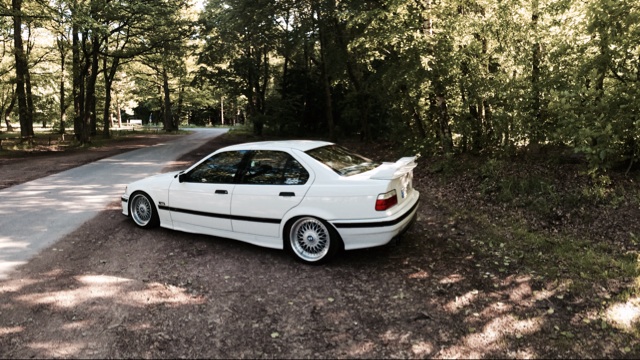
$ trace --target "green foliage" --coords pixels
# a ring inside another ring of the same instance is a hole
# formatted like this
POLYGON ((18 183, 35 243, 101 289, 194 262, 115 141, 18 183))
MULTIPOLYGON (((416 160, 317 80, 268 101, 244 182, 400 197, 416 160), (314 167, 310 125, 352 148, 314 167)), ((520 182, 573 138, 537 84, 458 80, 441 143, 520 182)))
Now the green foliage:
POLYGON ((472 243, 476 252, 485 257, 494 264, 505 268, 517 264, 521 271, 537 275, 539 280, 553 281, 564 278, 570 288, 577 292, 593 289, 594 283, 606 283, 609 279, 628 278, 635 278, 638 274, 636 254, 630 253, 624 253, 607 243, 600 243, 587 238, 568 235, 562 235, 537 231, 532 231, 525 225, 512 218, 507 234, 506 229, 492 225, 486 217, 476 218, 483 226, 484 231, 472 243))
MULTIPOLYGON (((390 139, 426 155, 445 153, 516 154, 518 149, 552 145, 567 145, 586 160, 594 177, 614 168, 635 169, 640 160, 640 7, 635 0, 589 0, 581 2, 541 0, 526 3, 519 0, 446 2, 389 0, 384 2, 320 0, 209 0, 194 27, 194 14, 183 0, 156 2, 99 2, 58 2, 25 4, 26 13, 50 12, 50 21, 38 18, 28 25, 50 29, 58 41, 59 60, 42 56, 52 50, 34 41, 29 66, 36 68, 36 58, 52 64, 66 58, 67 89, 71 88, 70 59, 80 70, 91 54, 82 52, 79 59, 70 57, 72 23, 88 36, 84 45, 88 51, 92 41, 100 41, 100 71, 115 82, 114 94, 127 101, 137 101, 145 119, 152 110, 156 116, 171 112, 174 122, 205 124, 232 117, 249 121, 258 133, 264 128, 279 134, 302 137, 359 136, 364 140, 390 139)), ((56 96, 57 66, 46 66, 33 74, 51 73, 55 76, 33 76, 37 107, 49 116, 59 110, 56 96)), ((0 82, 10 86, 13 62, 7 55, 0 64, 0 82)), ((7 109, 11 98, 11 86, 1 87, 0 110, 7 109)), ((10 21, 0 25, 0 37, 10 44, 10 21)), ((110 86, 96 87, 98 103, 103 103, 110 86)), ((514 181, 503 186, 506 192, 529 187, 514 181)))

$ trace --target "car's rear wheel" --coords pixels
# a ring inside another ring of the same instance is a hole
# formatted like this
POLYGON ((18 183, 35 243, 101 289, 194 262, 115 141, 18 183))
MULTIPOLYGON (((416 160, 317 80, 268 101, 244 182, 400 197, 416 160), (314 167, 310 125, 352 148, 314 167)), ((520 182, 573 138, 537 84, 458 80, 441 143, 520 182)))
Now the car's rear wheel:
POLYGON ((136 225, 145 228, 150 228, 157 227, 160 223, 158 214, 155 206, 150 196, 142 192, 136 192, 131 197, 129 203, 130 205, 129 212, 136 225))
POLYGON ((288 228, 288 238, 285 242, 289 250, 296 259, 309 264, 320 264, 325 262, 335 255, 341 247, 341 241, 338 235, 334 229, 324 221, 313 217, 306 216, 295 219, 288 228))

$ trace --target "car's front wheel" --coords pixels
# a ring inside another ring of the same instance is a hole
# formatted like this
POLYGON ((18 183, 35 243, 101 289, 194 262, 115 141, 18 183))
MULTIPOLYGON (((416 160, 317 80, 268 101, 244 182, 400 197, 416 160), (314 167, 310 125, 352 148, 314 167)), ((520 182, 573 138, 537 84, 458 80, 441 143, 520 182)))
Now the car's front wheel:
POLYGON ((157 227, 160 223, 157 211, 152 199, 147 194, 140 192, 136 192, 131 197, 129 203, 130 205, 129 212, 136 225, 145 228, 150 228, 157 227))
POLYGON ((341 241, 335 230, 325 222, 317 218, 305 216, 295 219, 288 228, 288 239, 285 240, 286 246, 291 253, 299 260, 305 263, 312 264, 317 264, 324 263, 336 254, 341 247, 341 241))

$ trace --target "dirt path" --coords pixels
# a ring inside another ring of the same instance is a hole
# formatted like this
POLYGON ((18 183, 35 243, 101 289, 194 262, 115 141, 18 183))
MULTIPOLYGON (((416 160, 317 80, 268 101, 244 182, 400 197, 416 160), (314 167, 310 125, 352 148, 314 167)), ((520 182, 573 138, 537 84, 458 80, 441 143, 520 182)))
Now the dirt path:
POLYGON ((129 136, 117 140, 105 146, 92 148, 62 151, 34 151, 10 158, 4 157, 0 158, 0 189, 27 182, 95 161, 129 151, 153 145, 182 135, 154 135, 146 134, 144 135, 129 136))
MULTIPOLYGON (((324 267, 303 266, 283 252, 261 248, 230 240, 160 229, 143 231, 121 215, 118 202, 21 268, 9 280, 0 282, 0 358, 62 357, 85 358, 331 358, 588 357, 636 357, 637 340, 598 323, 587 322, 590 309, 575 296, 562 293, 560 288, 514 270, 504 273, 480 271, 478 265, 485 260, 474 254, 471 246, 476 232, 472 223, 458 220, 439 207, 438 188, 423 174, 415 182, 423 196, 417 223, 397 245, 344 253, 324 267), (628 352, 621 343, 629 344, 628 352)), ((173 168, 182 168, 214 149, 230 142, 222 137, 180 159, 173 168)))

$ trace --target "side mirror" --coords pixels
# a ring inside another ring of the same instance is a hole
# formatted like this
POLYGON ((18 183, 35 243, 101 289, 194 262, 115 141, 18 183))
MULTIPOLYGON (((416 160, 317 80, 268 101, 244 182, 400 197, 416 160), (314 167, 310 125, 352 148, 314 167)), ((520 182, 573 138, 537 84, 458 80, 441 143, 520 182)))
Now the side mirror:
POLYGON ((186 181, 187 179, 187 174, 185 173, 180 173, 178 176, 179 183, 182 183, 186 181))

